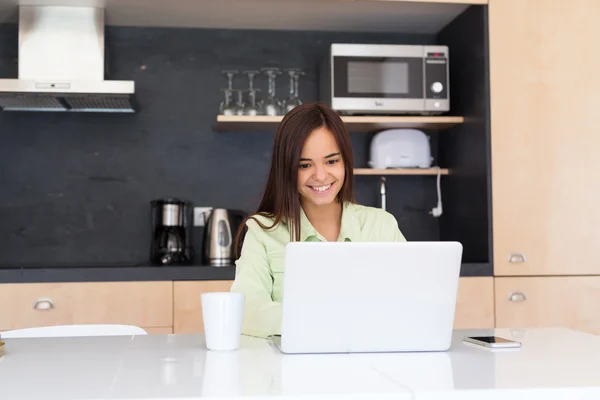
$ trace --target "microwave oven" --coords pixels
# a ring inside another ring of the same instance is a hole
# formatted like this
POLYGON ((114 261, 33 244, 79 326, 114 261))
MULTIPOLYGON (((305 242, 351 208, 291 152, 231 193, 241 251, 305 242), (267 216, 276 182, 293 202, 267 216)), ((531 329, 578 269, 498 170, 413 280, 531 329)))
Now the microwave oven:
POLYGON ((449 55, 447 46, 413 45, 355 44, 333 43, 330 47, 328 55, 320 67, 319 86, 321 101, 341 114, 414 114, 435 115, 449 111, 449 55))

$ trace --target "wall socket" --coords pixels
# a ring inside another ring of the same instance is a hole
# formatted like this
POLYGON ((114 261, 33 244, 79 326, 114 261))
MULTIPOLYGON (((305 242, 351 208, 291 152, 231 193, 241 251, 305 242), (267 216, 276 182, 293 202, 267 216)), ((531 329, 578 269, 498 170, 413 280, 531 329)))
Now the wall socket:
POLYGON ((211 212, 213 208, 211 207, 194 207, 193 218, 193 225, 196 226, 204 226, 207 218, 208 218, 210 212, 211 212))

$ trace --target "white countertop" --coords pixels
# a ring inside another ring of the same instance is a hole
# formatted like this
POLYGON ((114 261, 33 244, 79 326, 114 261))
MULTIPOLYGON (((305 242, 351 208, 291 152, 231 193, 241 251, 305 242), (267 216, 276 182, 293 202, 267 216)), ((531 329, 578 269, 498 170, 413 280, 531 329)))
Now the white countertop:
POLYGON ((5 339, 6 355, 0 358, 0 399, 188 399, 221 398, 286 399, 299 398, 322 399, 509 399, 542 398, 546 400, 565 399, 600 399, 600 336, 560 329, 455 331, 451 351, 440 353, 409 353, 310 355, 283 355, 265 340, 243 337, 241 350, 230 352, 206 352, 203 335, 167 335, 26 339, 5 339), (488 350, 461 343, 464 335, 494 335, 520 340, 524 345, 518 350, 488 350))

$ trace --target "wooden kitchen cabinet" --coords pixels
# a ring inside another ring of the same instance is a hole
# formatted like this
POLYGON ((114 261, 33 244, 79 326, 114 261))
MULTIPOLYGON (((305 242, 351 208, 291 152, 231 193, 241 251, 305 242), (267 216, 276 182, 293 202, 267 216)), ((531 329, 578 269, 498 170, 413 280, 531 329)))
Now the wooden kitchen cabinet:
POLYGON ((162 282, 89 282, 0 284, 0 331, 45 326, 80 324, 123 324, 139 326, 151 333, 162 333, 172 330, 173 322, 173 281, 162 282))
POLYGON ((483 329, 494 328, 494 277, 460 277, 455 314, 454 325, 455 329, 483 329))
POLYGON ((378 1, 388 1, 405 2, 410 1, 408 2, 430 3, 451 3, 466 4, 481 5, 488 4, 488 0, 375 0, 378 1))
POLYGON ((224 281, 176 281, 173 286, 174 312, 173 329, 173 333, 177 334, 186 333, 204 333, 200 295, 206 292, 214 292, 229 291, 233 282, 226 280, 224 281))
POLYGON ((495 280, 496 327, 503 328, 562 327, 596 334, 600 334, 600 276, 572 276, 570 277, 502 277, 495 280))
POLYGON ((489 29, 491 104, 491 131, 494 257, 495 275, 600 275, 600 208, 597 204, 600 194, 597 173, 600 169, 600 138, 596 115, 600 90, 600 52, 595 51, 600 35, 600 0, 489 0, 489 29))
MULTIPOLYGON (((460 277, 455 316, 455 328, 494 328, 494 290, 493 277, 460 277)), ((229 291, 233 281, 182 281, 174 283, 174 333, 203 333, 202 313, 200 299, 200 294, 206 292, 229 291)))
POLYGON ((172 334, 173 332, 173 327, 171 326, 167 327, 161 327, 145 328, 146 332, 149 334, 172 334))

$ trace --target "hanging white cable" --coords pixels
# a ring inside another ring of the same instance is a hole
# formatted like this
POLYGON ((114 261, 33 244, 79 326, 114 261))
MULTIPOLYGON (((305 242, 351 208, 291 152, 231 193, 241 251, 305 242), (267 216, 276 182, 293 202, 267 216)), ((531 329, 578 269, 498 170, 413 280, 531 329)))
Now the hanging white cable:
POLYGON ((437 218, 441 216, 443 211, 442 210, 441 186, 441 169, 438 165, 437 168, 437 180, 437 185, 436 183, 437 191, 437 195, 438 199, 437 206, 433 208, 430 212, 430 214, 432 214, 434 218, 437 218))

